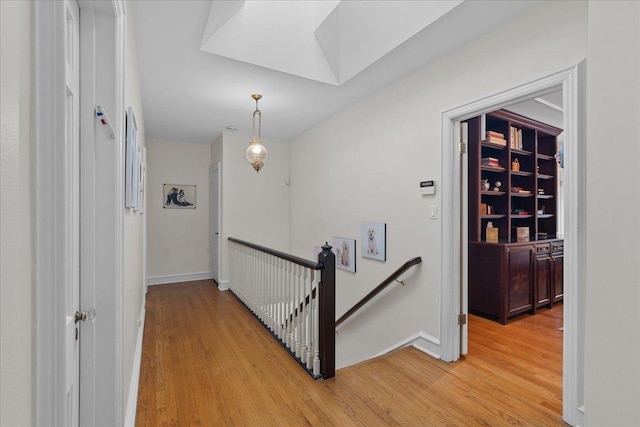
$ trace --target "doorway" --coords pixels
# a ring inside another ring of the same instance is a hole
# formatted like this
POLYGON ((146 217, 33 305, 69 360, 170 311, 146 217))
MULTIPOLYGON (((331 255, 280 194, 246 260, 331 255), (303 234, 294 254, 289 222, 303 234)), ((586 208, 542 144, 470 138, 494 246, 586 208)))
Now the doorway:
POLYGON ((220 246, 219 237, 220 200, 220 188, 219 181, 220 164, 219 162, 216 168, 210 168, 210 230, 211 235, 210 237, 211 269, 213 278, 218 284, 220 283, 219 276, 219 244, 220 246))
POLYGON ((122 344, 123 226, 123 176, 124 60, 124 1, 97 2, 69 0, 69 2, 37 2, 34 6, 37 24, 35 61, 36 67, 35 104, 52 107, 36 109, 35 157, 37 173, 35 177, 36 233, 36 279, 35 288, 38 322, 36 370, 37 374, 35 423, 40 424, 71 425, 122 424, 122 344), (96 122, 95 109, 97 105, 103 106, 111 118, 115 131, 114 138, 109 138, 96 122), (78 89, 70 91, 65 80, 65 66, 70 61, 81 70, 78 89), (66 129, 72 129, 79 134, 79 149, 71 149, 66 129), (79 56, 68 57, 62 48, 79 42, 79 56), (80 104, 77 114, 68 114, 69 94, 80 104), (80 293, 69 292, 68 284, 79 279, 80 293), (70 31, 79 18, 79 34, 70 31), (80 362, 73 356, 79 346, 80 362), (79 323, 74 322, 76 310, 80 316, 79 323), (71 10, 79 6, 79 17, 71 10), (95 309, 95 322, 90 322, 95 309), (79 382, 71 383, 79 374, 79 382), (85 322, 82 311, 88 312, 85 322))
POLYGON ((442 307, 441 326, 442 359, 446 361, 456 361, 463 352, 466 342, 467 326, 458 324, 459 314, 468 314, 467 288, 465 281, 468 256, 466 245, 467 238, 466 191, 466 156, 461 156, 459 125, 461 121, 529 99, 547 95, 561 87, 565 112, 563 121, 565 153, 570 153, 565 164, 564 180, 565 184, 564 236, 567 242, 564 249, 565 259, 564 285, 565 289, 564 309, 563 360, 563 418, 570 424, 580 424, 583 418, 581 393, 583 380, 582 375, 583 354, 582 289, 584 234, 584 153, 581 143, 584 133, 584 62, 574 67, 472 103, 444 112, 442 117, 443 129, 443 210, 452 212, 451 216, 443 219, 442 307))

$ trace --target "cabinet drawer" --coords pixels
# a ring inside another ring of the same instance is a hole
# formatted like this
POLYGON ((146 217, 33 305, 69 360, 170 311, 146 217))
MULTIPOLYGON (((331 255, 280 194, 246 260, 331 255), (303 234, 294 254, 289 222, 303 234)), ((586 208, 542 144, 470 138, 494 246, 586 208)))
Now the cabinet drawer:
POLYGON ((562 252, 564 243, 563 241, 560 241, 556 242, 552 242, 551 244, 551 248, 552 252, 562 252))
POLYGON ((536 244, 535 246, 535 250, 536 254, 548 254, 550 251, 550 246, 547 242, 546 244, 536 244))

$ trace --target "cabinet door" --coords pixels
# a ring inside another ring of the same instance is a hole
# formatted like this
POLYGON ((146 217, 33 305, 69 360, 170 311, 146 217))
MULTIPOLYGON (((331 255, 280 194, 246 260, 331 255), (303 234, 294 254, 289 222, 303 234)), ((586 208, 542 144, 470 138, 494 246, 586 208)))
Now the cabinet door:
POLYGON ((509 254, 508 259, 509 266, 508 267, 509 274, 508 293, 508 310, 509 314, 514 314, 526 311, 532 308, 533 290, 533 245, 520 246, 512 247, 508 249, 509 254))
POLYGON ((551 303, 552 263, 552 258, 548 255, 540 255, 536 257, 536 284, 535 289, 536 293, 535 298, 537 308, 551 303))
POLYGON ((563 255, 562 254, 558 255, 552 255, 552 262, 553 290, 554 303, 563 299, 564 290, 563 292, 563 255))

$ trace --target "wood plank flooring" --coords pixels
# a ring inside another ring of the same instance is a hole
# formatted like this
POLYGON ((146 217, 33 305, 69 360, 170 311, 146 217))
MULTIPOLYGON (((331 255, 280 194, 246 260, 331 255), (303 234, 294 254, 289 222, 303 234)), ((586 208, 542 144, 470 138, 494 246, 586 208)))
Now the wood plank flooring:
POLYGON ((454 363, 445 363, 412 348, 401 349, 385 356, 337 371, 335 379, 313 381, 230 292, 220 292, 211 280, 180 284, 150 286, 147 297, 145 329, 136 422, 136 426, 296 426, 433 426, 506 425, 547 426, 562 425, 562 331, 562 305, 533 316, 524 316, 506 326, 475 316, 469 316, 469 355, 454 363))

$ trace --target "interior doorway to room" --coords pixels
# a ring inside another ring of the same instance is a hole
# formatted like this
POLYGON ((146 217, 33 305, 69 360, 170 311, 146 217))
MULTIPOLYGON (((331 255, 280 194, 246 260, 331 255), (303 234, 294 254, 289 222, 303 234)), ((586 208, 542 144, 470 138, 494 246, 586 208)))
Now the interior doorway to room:
POLYGON ((462 155, 460 123, 473 117, 562 90, 564 115, 563 119, 564 153, 568 153, 564 162, 563 184, 565 200, 563 204, 564 260, 563 285, 564 289, 563 310, 563 378, 562 395, 563 419, 571 425, 582 424, 584 419, 583 387, 584 343, 584 314, 583 299, 585 230, 584 145, 585 113, 584 109, 585 65, 584 61, 575 66, 525 84, 443 112, 442 117, 442 154, 443 158, 442 185, 442 210, 451 212, 451 216, 442 218, 442 269, 441 356, 444 361, 456 361, 467 351, 468 325, 461 321, 468 313, 467 265, 468 261, 468 214, 467 155, 462 155))
POLYGON ((466 288, 468 315, 468 336, 461 344, 461 352, 498 370, 537 394, 547 403, 539 409, 541 413, 548 411, 562 417, 562 362, 564 217, 564 164, 561 157, 564 135, 563 98, 562 87, 555 91, 521 101, 474 117, 461 123, 461 136, 466 145, 466 178, 460 182, 466 186, 466 242, 462 243, 467 250, 466 288), (536 381, 536 375, 545 376, 546 382, 536 381))

